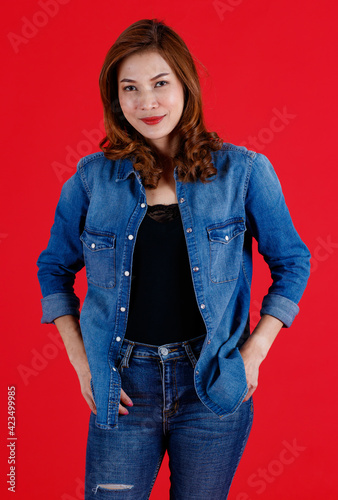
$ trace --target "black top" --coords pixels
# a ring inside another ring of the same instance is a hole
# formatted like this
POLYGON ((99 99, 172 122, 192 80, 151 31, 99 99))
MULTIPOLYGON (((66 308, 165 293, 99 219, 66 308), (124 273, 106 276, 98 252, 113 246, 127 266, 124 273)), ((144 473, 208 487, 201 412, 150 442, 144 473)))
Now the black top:
POLYGON ((133 258, 130 302, 127 327, 125 335, 126 339, 146 344, 159 345, 187 340, 206 333, 205 325, 198 307, 194 291, 190 266, 178 203, 169 205, 160 204, 148 206, 147 213, 142 222, 139 229, 134 249, 133 258))

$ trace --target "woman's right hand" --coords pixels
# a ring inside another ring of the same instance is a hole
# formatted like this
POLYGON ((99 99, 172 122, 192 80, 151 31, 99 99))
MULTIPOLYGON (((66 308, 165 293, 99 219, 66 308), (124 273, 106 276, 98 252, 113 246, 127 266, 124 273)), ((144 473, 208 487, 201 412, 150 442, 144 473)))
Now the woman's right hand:
MULTIPOLYGON (((79 380, 82 394, 88 405, 91 411, 96 415, 97 411, 92 392, 90 383, 91 377, 90 372, 87 367, 83 367, 82 370, 78 368, 77 373, 79 380)), ((120 399, 123 404, 130 406, 134 405, 131 400, 123 389, 121 387, 121 397, 120 399)), ((128 410, 121 404, 119 404, 119 414, 125 415, 129 414, 128 410)))
MULTIPOLYGON (((77 317, 70 315, 64 315, 54 319, 55 324, 61 336, 66 348, 69 359, 77 374, 80 384, 81 392, 89 407, 94 414, 97 414, 96 406, 90 385, 91 375, 82 337, 79 321, 77 317)), ((121 387, 121 393, 120 400, 124 405, 134 406, 131 400, 121 387)), ((121 404, 119 404, 119 414, 127 415, 130 412, 121 404)))
MULTIPOLYGON (((121 389, 121 394, 120 401, 124 404, 129 406, 133 406, 133 404, 131 400, 122 388, 121 389)), ((119 414, 121 414, 125 415, 129 414, 128 410, 121 404, 119 404, 119 414)))
POLYGON ((91 411, 96 415, 97 413, 96 407, 93 396, 90 383, 91 379, 91 374, 87 365, 88 364, 81 364, 80 366, 76 366, 76 372, 80 383, 81 391, 82 395, 87 403, 91 411))

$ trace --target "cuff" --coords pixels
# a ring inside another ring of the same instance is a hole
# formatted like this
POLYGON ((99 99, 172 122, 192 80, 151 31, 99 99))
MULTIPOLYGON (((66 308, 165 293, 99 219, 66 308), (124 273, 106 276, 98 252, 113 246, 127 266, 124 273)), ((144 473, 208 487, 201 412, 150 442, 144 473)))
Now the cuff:
POLYGON ((79 309, 80 305, 80 300, 75 294, 67 292, 61 292, 49 295, 41 299, 43 314, 41 319, 41 323, 50 323, 54 324, 54 319, 60 316, 70 314, 79 317, 80 315, 79 309))
POLYGON ((296 303, 285 297, 281 295, 271 293, 265 296, 262 303, 262 307, 260 312, 261 316, 264 314, 268 314, 275 317, 284 323, 284 327, 290 327, 295 317, 299 311, 299 307, 296 303))

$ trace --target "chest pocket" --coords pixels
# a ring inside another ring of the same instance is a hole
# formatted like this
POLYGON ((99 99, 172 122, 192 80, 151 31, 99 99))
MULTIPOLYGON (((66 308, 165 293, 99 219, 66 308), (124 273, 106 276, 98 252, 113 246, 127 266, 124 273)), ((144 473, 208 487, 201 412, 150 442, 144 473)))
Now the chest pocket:
POLYGON ((111 288, 115 287, 115 280, 116 236, 114 233, 101 233, 84 229, 84 230, 80 237, 83 244, 83 252, 86 269, 87 281, 99 287, 106 288, 111 288))
POLYGON ((218 223, 207 227, 209 243, 209 252, 210 256, 209 263, 209 268, 210 278, 212 282, 217 283, 232 281, 237 279, 239 274, 242 256, 242 252, 244 240, 244 233, 246 229, 243 217, 234 217, 228 219, 222 223, 218 223))

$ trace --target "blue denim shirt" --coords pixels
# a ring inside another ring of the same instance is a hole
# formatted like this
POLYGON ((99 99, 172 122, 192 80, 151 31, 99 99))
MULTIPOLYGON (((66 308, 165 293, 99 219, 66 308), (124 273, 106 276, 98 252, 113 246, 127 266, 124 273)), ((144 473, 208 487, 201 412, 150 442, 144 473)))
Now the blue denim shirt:
MULTIPOLYGON (((212 153, 212 160, 217 172, 206 185, 201 182, 185 183, 178 180, 176 166, 174 172, 177 198, 183 225, 196 299, 206 327, 206 338, 194 372, 195 389, 201 401, 221 419, 237 410, 248 390, 244 364, 239 348, 249 335, 249 313, 252 272, 252 237, 258 241, 258 250, 263 256, 270 269, 272 281, 262 302, 261 315, 268 314, 280 319, 286 328, 290 326, 299 310, 298 303, 305 289, 310 271, 310 253, 296 231, 286 205, 279 180, 270 162, 265 155, 225 142, 222 149, 212 153)), ((146 195, 139 173, 134 169, 132 160, 108 160, 101 151, 81 158, 76 171, 63 186, 57 207, 48 245, 38 258, 38 276, 42 293, 42 323, 52 323, 56 317, 67 314, 80 316, 80 324, 91 373, 91 385, 97 409, 96 426, 105 429, 118 428, 118 411, 120 399, 121 378, 117 368, 117 361, 127 325, 131 283, 133 251, 139 227, 147 211, 146 195), (80 302, 73 289, 75 275, 85 264, 88 290, 79 315, 80 302)))

